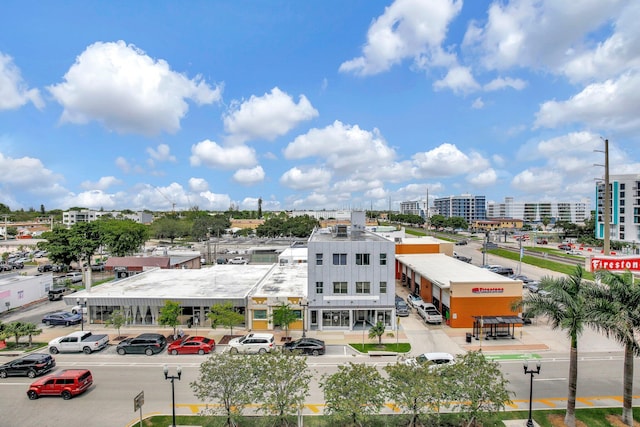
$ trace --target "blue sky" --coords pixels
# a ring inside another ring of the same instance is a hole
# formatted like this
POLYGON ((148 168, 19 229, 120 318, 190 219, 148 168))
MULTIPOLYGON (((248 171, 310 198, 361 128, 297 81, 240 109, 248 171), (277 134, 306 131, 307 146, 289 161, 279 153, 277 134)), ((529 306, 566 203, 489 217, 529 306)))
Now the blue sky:
POLYGON ((603 138, 609 139, 611 174, 640 173, 640 26, 640 2, 629 0, 536 0, 498 1, 412 0, 206 1, 66 2, 8 0, 0 4, 0 201, 13 209, 67 209, 73 206, 100 209, 184 210, 196 206, 204 210, 257 209, 257 200, 262 197, 264 210, 355 208, 396 209, 401 201, 471 193, 499 202, 509 195, 520 201, 581 201, 594 195, 594 180, 603 176, 603 138))

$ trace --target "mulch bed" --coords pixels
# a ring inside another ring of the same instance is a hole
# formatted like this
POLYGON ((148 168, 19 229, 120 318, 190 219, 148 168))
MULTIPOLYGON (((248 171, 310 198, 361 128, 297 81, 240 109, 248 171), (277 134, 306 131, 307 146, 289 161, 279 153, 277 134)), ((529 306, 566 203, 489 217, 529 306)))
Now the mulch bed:
POLYGON ((224 335, 219 341, 217 344, 228 344, 228 342, 232 339, 237 337, 241 337, 243 335, 224 335))

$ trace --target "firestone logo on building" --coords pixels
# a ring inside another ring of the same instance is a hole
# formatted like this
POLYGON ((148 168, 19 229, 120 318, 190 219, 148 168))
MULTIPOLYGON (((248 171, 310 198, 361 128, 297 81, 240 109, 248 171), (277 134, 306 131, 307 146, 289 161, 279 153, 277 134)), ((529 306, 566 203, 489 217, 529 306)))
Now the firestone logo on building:
POLYGON ((472 293, 484 293, 482 294, 491 293, 502 293, 504 292, 504 288, 490 288, 474 287, 476 288, 472 288, 472 293))
POLYGON ((598 270, 621 271, 625 270, 640 271, 640 258, 636 257, 632 258, 609 258, 595 257, 591 259, 591 270, 594 271, 598 270))

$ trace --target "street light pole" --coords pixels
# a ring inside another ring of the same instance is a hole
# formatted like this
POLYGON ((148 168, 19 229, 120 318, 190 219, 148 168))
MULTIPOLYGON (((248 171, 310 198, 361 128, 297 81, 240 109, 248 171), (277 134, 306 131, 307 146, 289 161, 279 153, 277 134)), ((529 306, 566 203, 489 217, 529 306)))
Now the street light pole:
POLYGON ((172 427, 176 427, 175 399, 175 391, 174 380, 180 380, 182 371, 180 366, 177 367, 177 375, 168 375, 168 369, 167 365, 164 365, 163 369, 165 380, 171 380, 172 396, 172 427))
POLYGON ((85 297, 81 302, 80 298, 76 298, 76 302, 79 307, 80 307, 81 321, 81 331, 83 331, 84 323, 84 310, 86 306, 87 302, 87 300, 85 297))
POLYGON ((306 338, 306 324, 307 318, 306 313, 308 305, 309 307, 309 302, 303 298, 300 303, 300 305, 302 308, 302 338, 306 338))
POLYGON ((525 427, 535 427, 532 418, 532 402, 533 382, 533 378, 535 374, 539 374, 541 369, 541 363, 538 361, 535 369, 529 369, 528 361, 524 363, 524 371, 525 375, 530 375, 530 387, 529 410, 529 415, 528 420, 525 427))

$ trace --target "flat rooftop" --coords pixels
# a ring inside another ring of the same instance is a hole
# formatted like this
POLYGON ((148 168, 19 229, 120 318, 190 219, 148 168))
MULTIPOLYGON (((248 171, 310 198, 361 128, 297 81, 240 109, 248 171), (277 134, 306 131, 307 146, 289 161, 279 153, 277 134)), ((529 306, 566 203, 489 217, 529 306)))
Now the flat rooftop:
POLYGON ((198 269, 163 269, 155 268, 127 278, 92 287, 90 291, 85 290, 75 293, 70 297, 74 302, 76 298, 92 298, 184 299, 203 299, 207 298, 226 299, 234 299, 245 298, 248 294, 269 271, 274 265, 215 265, 198 269))
POLYGON ((490 271, 486 269, 464 262, 443 254, 411 254, 409 255, 396 255, 396 259, 439 286, 441 288, 449 288, 451 283, 465 283, 480 284, 485 283, 496 284, 500 283, 509 284, 514 284, 514 280, 490 271))
POLYGON ((314 231, 310 237, 308 242, 328 242, 333 241, 337 242, 344 241, 377 242, 387 242, 389 240, 381 236, 365 230, 353 232, 350 227, 348 231, 346 237, 337 237, 331 229, 327 228, 322 228, 314 231))
POLYGON ((306 263, 295 263, 293 264, 275 265, 273 268, 250 293, 251 296, 266 297, 290 297, 294 296, 307 297, 308 267, 306 263))

